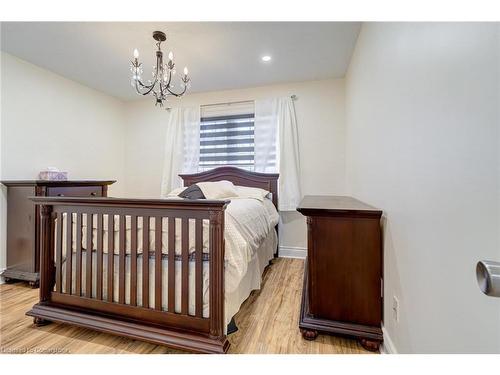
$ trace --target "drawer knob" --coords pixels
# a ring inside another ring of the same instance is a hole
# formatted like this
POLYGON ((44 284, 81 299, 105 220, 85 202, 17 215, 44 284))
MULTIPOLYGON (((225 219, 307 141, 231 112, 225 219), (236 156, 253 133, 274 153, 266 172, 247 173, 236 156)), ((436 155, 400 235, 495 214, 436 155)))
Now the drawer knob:
POLYGON ((97 194, 95 192, 91 192, 91 196, 96 196, 97 194))
POLYGON ((57 195, 57 196, 62 197, 64 197, 64 194, 60 193, 58 194, 57 195))

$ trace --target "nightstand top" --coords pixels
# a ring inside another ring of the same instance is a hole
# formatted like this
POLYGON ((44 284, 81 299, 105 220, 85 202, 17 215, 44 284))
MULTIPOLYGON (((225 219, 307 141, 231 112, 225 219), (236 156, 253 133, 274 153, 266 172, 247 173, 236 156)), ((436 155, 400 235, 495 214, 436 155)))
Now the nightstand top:
POLYGON ((63 181, 49 180, 41 180, 4 180, 0 181, 1 184, 8 186, 95 186, 110 185, 116 182, 116 180, 67 180, 63 181))
POLYGON ((332 196, 310 195, 305 195, 296 210, 307 216, 313 216, 317 215, 322 216, 360 216, 379 217, 382 215, 382 211, 374 207, 360 201, 352 197, 346 196, 332 196))

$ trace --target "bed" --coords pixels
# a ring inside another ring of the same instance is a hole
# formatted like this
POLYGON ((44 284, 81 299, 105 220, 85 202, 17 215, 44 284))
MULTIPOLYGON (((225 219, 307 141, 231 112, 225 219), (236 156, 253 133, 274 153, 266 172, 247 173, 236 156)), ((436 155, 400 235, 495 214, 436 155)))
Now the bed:
POLYGON ((229 181, 235 185, 260 188, 270 192, 270 196, 260 201, 246 197, 236 197, 229 200, 140 199, 53 197, 32 197, 33 202, 41 206, 41 226, 40 301, 26 314, 33 317, 36 325, 61 322, 194 352, 209 353, 225 353, 229 348, 227 337, 227 325, 252 290, 260 288, 262 272, 277 251, 277 175, 251 172, 232 167, 221 167, 206 172, 181 176, 186 187, 200 182, 229 181))

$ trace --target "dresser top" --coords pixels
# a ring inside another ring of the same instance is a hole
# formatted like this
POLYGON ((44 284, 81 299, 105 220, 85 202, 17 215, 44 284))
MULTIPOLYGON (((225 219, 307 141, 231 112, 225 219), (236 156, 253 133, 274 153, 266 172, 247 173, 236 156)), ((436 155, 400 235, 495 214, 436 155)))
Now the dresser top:
POLYGON ((110 185, 116 182, 116 180, 70 180, 62 181, 40 180, 2 180, 0 183, 7 186, 97 186, 110 185))
POLYGON ((302 200, 296 210, 307 216, 312 216, 316 215, 323 216, 356 216, 379 217, 382 215, 382 211, 374 207, 360 201, 352 197, 346 196, 332 196, 306 195, 302 200))

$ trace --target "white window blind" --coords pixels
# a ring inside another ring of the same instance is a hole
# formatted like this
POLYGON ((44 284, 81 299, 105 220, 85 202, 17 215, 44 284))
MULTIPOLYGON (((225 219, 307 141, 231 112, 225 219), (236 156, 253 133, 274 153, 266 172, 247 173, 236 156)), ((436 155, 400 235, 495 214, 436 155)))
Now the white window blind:
POLYGON ((201 106, 199 170, 202 171, 225 165, 229 165, 253 171, 255 163, 254 124, 255 111, 254 106, 254 102, 241 102, 219 105, 201 106))

